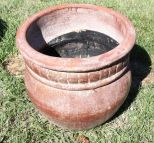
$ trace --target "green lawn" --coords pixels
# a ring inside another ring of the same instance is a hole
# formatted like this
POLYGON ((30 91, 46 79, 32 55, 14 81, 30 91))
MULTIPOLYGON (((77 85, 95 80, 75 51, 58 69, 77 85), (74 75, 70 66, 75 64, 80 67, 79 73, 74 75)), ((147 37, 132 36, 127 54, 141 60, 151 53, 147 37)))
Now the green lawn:
POLYGON ((154 65, 153 66, 154 59, 154 0, 1 0, 0 3, 0 143, 4 142, 11 143, 71 143, 80 142, 84 143, 84 140, 91 143, 140 143, 154 143, 154 65), (38 113, 30 101, 27 95, 22 77, 10 74, 4 67, 5 63, 12 57, 18 53, 15 43, 16 30, 24 19, 43 8, 54 5, 60 4, 62 3, 89 3, 109 7, 119 11, 128 17, 133 23, 136 29, 137 35, 136 45, 131 55, 131 62, 133 74, 133 84, 129 95, 126 101, 113 118, 106 123, 90 130, 84 131, 75 131, 65 130, 50 124, 49 122, 38 113))

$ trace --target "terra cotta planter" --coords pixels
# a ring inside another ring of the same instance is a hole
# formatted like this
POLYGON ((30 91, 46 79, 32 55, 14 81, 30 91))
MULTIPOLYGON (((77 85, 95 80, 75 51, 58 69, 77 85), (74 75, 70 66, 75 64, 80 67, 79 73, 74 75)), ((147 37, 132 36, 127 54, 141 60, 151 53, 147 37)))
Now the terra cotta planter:
POLYGON ((17 31, 16 42, 19 49, 24 59, 26 67, 25 74, 25 83, 29 96, 31 100, 42 114, 48 118, 51 122, 59 126, 72 129, 78 129, 78 130, 91 128, 101 124, 111 117, 119 108, 127 97, 131 83, 131 73, 129 67, 129 54, 135 42, 135 31, 130 21, 119 13, 107 8, 86 4, 66 4, 66 5, 50 7, 39 12, 27 19, 17 31), (41 50, 45 48, 50 49, 51 53, 56 51, 58 55, 54 54, 50 55, 48 51, 46 53, 41 50), (56 49, 55 46, 60 42, 62 48, 56 49), (91 43, 88 47, 84 42, 91 43), (49 42, 52 46, 48 46, 49 42))

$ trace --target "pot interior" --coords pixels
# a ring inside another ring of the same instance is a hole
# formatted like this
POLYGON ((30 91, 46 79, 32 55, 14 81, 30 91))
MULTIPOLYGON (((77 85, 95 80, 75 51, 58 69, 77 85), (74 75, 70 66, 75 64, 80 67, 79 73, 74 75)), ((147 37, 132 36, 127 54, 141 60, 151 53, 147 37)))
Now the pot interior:
POLYGON ((118 42, 112 38, 102 33, 94 31, 86 30, 82 31, 76 32, 71 32, 60 36, 54 39, 47 43, 48 44, 38 51, 42 53, 51 56, 67 58, 84 58, 88 57, 95 56, 102 54, 114 48, 118 45, 118 42))
POLYGON ((51 56, 69 58, 82 58, 96 56, 102 54, 111 50, 121 43, 124 38, 125 34, 125 28, 119 18, 117 21, 117 17, 107 12, 96 9, 77 7, 69 8, 71 7, 65 8, 49 12, 49 13, 45 14, 36 20, 31 23, 27 30, 26 35, 27 41, 31 47, 40 52, 46 55, 51 56))

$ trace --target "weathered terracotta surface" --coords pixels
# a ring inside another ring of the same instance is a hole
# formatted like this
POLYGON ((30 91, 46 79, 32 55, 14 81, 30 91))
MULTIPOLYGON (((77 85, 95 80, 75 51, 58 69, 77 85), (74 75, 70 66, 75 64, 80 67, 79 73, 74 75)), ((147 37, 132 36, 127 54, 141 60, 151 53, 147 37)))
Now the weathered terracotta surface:
POLYGON ((114 114, 122 104, 127 96, 131 85, 131 73, 129 67, 129 53, 135 42, 135 31, 132 25, 128 19, 120 14, 110 9, 102 7, 84 4, 70 4, 60 6, 50 7, 39 12, 26 20, 19 29, 16 37, 17 45, 24 58, 26 66, 25 78, 25 82, 29 97, 39 110, 43 114, 52 122, 60 126, 72 129, 86 129, 94 127, 104 122, 114 114), (52 39, 58 36, 74 31, 80 31, 86 29, 101 32, 109 36, 118 41, 119 45, 115 48, 103 54, 97 56, 85 58, 63 58, 48 56, 38 52, 47 43, 52 39))

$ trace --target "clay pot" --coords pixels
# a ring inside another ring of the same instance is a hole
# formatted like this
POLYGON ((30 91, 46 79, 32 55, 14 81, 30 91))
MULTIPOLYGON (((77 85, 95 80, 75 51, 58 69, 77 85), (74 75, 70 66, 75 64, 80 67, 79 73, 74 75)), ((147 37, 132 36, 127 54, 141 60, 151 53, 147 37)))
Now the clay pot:
POLYGON ((26 65, 25 76, 25 84, 30 98, 40 112, 48 118, 53 123, 59 126, 72 129, 77 129, 79 130, 91 128, 101 124, 110 118, 119 108, 123 103, 127 96, 131 85, 131 73, 129 67, 129 54, 135 42, 135 31, 130 21, 119 13, 107 8, 85 4, 66 4, 66 5, 50 7, 39 12, 28 18, 18 30, 16 38, 17 47, 18 47, 24 59, 26 65), (77 33, 87 30, 95 31, 107 35, 117 41, 119 45, 108 51, 98 55, 83 58, 77 57, 74 58, 49 56, 40 52, 42 48, 46 46, 51 40, 57 37, 74 31, 77 33))

